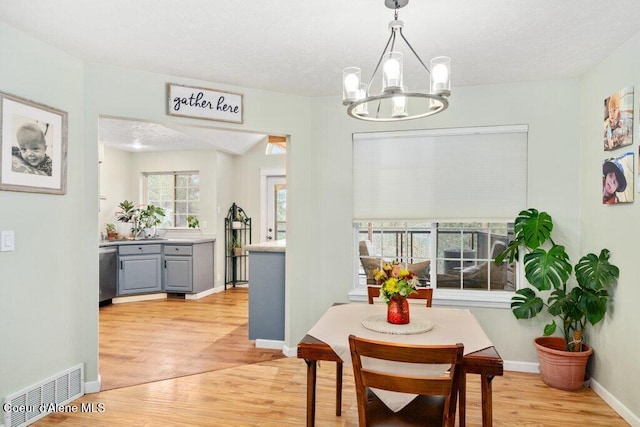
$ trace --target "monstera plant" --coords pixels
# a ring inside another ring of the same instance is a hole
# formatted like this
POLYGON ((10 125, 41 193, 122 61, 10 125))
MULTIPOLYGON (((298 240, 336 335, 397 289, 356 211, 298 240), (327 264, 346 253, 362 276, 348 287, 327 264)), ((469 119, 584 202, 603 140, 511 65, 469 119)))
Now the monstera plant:
POLYGON ((514 229, 515 236, 503 253, 496 257, 496 263, 501 263, 506 257, 511 262, 518 258, 520 250, 525 252, 523 257, 525 278, 534 288, 527 287, 518 290, 512 299, 511 308, 516 318, 521 319, 533 318, 545 309, 554 319, 544 327, 544 336, 552 335, 558 327, 562 328, 568 351, 581 351, 584 331, 588 324, 594 325, 601 321, 606 313, 610 289, 619 276, 619 268, 609 262, 610 254, 609 250, 603 248, 598 255, 591 253, 584 255, 574 267, 564 247, 554 242, 551 236, 553 229, 553 220, 549 214, 535 209, 528 209, 520 212, 515 220, 514 229), (568 284, 573 272, 575 276, 575 284, 568 284))

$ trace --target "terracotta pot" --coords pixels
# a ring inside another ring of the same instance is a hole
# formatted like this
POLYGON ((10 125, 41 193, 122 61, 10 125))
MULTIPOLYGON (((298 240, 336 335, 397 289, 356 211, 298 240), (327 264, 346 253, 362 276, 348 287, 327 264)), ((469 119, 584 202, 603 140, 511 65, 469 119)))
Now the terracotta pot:
POLYGON ((587 344, 583 344, 583 351, 575 352, 570 352, 566 351, 566 341, 561 337, 539 337, 533 340, 538 356, 540 373, 544 383, 552 387, 563 390, 573 391, 581 389, 583 387, 587 362, 593 351, 587 344))
POLYGON ((394 324, 408 324, 410 320, 409 311, 409 304, 406 297, 400 296, 399 295, 391 298, 388 305, 387 314, 387 322, 394 324))

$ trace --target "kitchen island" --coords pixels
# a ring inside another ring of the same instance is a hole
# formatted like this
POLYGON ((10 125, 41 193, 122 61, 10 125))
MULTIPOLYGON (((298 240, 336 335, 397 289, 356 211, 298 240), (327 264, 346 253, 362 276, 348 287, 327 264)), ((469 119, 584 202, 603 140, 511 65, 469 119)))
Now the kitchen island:
POLYGON ((207 295, 212 291, 215 283, 214 264, 214 246, 215 238, 183 238, 124 240, 104 241, 100 242, 100 249, 112 247, 117 248, 117 262, 115 274, 117 278, 117 286, 116 297, 157 293, 174 294, 188 298, 196 298, 207 295))
POLYGON ((279 240, 243 246, 244 251, 249 251, 249 339, 256 340, 256 347, 271 348, 282 348, 284 341, 285 309, 285 255, 286 245, 285 240, 279 240))

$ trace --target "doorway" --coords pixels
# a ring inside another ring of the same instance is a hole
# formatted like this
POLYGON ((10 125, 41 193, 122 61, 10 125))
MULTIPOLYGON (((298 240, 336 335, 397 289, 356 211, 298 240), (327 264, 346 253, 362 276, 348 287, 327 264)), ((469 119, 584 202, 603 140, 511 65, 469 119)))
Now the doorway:
POLYGON ((286 235, 286 196, 287 192, 286 185, 286 177, 281 175, 272 175, 266 177, 266 191, 267 205, 266 210, 267 226, 265 236, 266 241, 279 240, 285 239, 286 235))

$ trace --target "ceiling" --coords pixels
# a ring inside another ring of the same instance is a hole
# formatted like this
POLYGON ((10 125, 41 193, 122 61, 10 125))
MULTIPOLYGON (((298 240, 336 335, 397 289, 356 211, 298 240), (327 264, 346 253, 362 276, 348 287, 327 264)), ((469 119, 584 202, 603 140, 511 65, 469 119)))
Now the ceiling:
POLYGON ((101 117, 99 123, 99 139, 101 143, 119 150, 135 152, 201 150, 214 149, 237 155, 243 155, 257 143, 268 137, 264 134, 250 133, 237 131, 212 129, 207 127, 183 126, 172 124, 164 124, 128 119, 105 117, 101 117))
MULTIPOLYGON (((361 67, 363 78, 369 77, 388 38, 387 24, 393 17, 393 11, 385 7, 383 0, 326 1, 240 0, 229 1, 209 0, 1 0, 0 20, 86 61, 303 96, 341 96, 342 68, 353 65, 361 67)), ((457 86, 579 77, 640 30, 640 2, 633 0, 413 0, 398 13, 405 24, 404 34, 423 60, 443 54, 452 58, 452 93, 457 86)), ((132 134, 148 126, 123 122, 120 130, 115 121, 105 125, 104 134, 132 134)), ((200 140, 206 131, 183 134, 184 138, 200 140)), ((412 81, 411 67, 405 63, 406 80, 412 81)), ((184 129, 168 129, 166 134, 183 133, 184 129)), ((164 131, 156 125, 148 125, 157 133, 164 131)), ((235 133, 224 137, 240 136, 235 133)))

